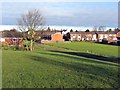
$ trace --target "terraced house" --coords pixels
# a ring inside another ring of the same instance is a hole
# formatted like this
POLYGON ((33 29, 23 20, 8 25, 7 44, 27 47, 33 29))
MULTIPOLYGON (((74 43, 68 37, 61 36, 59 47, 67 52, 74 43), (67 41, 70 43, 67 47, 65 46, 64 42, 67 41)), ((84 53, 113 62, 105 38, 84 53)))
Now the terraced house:
POLYGON ((79 31, 81 32, 70 32, 71 41, 75 40, 80 41, 93 41, 91 40, 97 41, 97 34, 94 32, 85 32, 79 31))
POLYGON ((80 41, 91 41, 102 42, 102 40, 106 40, 109 42, 107 43, 113 42, 117 42, 118 38, 119 36, 120 38, 120 35, 117 33, 120 33, 120 31, 105 31, 107 32, 103 31, 99 31, 95 32, 95 31, 88 32, 84 32, 80 31, 81 32, 70 32, 70 34, 71 40, 70 38, 71 41, 75 40, 80 41))

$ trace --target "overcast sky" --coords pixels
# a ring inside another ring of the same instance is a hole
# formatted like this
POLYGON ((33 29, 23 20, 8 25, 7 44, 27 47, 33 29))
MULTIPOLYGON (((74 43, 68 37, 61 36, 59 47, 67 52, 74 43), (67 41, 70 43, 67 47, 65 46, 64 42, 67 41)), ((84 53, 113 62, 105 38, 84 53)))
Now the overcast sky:
POLYGON ((2 5, 2 24, 7 25, 13 24, 14 26, 17 22, 17 18, 19 18, 21 14, 26 13, 26 11, 30 10, 31 9, 37 9, 41 10, 42 13, 45 19, 46 23, 46 25, 56 25, 79 26, 105 26, 116 27, 118 23, 118 3, 116 2, 4 2, 0 5, 2 5))

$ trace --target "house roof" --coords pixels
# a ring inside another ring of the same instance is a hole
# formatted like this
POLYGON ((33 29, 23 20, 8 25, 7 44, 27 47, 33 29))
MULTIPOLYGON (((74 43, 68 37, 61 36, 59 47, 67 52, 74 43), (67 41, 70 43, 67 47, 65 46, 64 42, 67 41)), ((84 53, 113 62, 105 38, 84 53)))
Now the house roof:
POLYGON ((95 33, 100 34, 117 34, 117 32, 115 31, 98 31, 95 33))
POLYGON ((76 32, 70 32, 70 34, 95 34, 95 32, 89 32, 80 31, 76 32))
POLYGON ((77 32, 70 32, 70 34, 96 34, 94 33, 101 34, 117 34, 119 32, 117 31, 95 31, 87 32, 79 31, 77 32))
POLYGON ((3 37, 10 37, 8 38, 14 37, 18 38, 22 37, 22 33, 20 32, 14 31, 4 30, 6 31, 1 31, 0 33, 2 38, 3 37))
MULTIPOLYGON (((14 30, 3 30, 5 31, 0 31, 0 37, 7 37, 11 38, 12 37, 17 37, 15 38, 20 37, 18 38, 22 37, 22 32, 18 32, 14 30)), ((34 32, 36 32, 36 36, 42 36, 40 37, 45 36, 46 36, 54 34, 57 32, 62 32, 57 30, 51 31, 47 31, 43 30, 39 31, 41 30, 37 31, 34 32)), ((29 32, 24 32, 27 34, 29 32)))
POLYGON ((36 34, 42 37, 42 36, 46 36, 54 34, 58 32, 62 32, 60 31, 36 31, 36 34))

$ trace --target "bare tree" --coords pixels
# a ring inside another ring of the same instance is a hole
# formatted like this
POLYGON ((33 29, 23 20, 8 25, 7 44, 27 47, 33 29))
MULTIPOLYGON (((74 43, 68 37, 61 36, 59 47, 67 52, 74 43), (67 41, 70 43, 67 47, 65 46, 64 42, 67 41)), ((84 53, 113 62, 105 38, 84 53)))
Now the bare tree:
POLYGON ((96 26, 94 26, 93 29, 93 31, 98 31, 98 27, 96 26))
POLYGON ((44 23, 45 25, 43 17, 40 11, 36 9, 33 10, 29 10, 26 14, 21 15, 21 16, 18 20, 18 27, 19 29, 23 34, 24 39, 27 40, 29 39, 30 43, 30 51, 34 50, 33 49, 33 43, 36 37, 36 31, 44 29, 43 28, 44 23))
POLYGON ((103 31, 107 28, 104 26, 99 26, 98 30, 101 31, 103 31))

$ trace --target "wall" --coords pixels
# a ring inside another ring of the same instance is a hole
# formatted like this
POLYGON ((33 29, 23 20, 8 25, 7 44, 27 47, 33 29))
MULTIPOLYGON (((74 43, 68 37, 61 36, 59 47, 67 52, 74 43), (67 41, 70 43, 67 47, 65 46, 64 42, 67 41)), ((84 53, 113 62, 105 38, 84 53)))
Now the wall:
POLYGON ((51 41, 54 42, 63 42, 64 41, 63 36, 61 33, 56 33, 52 35, 51 41))
POLYGON ((22 46, 23 45, 23 41, 22 38, 9 38, 5 37, 7 38, 1 38, 4 39, 4 41, 2 40, 0 43, 3 45, 18 45, 22 46), (14 42, 14 40, 15 40, 15 41, 14 42))

